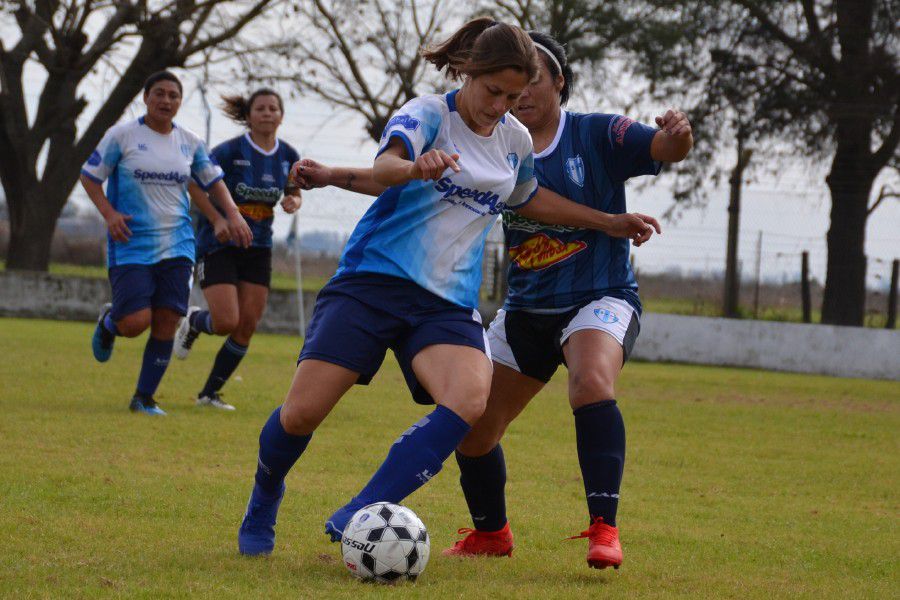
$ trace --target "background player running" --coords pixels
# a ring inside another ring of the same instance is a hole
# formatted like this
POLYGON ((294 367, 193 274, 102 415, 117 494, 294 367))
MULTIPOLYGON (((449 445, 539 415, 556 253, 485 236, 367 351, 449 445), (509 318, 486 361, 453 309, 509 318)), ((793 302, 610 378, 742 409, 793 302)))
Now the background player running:
MULTIPOLYGON (((491 368, 476 307, 484 240, 497 215, 508 206, 536 218, 551 219, 560 214, 580 214, 586 224, 605 220, 605 216, 547 193, 530 202, 536 192, 530 136, 517 120, 506 115, 539 67, 535 48, 522 29, 485 19, 474 19, 434 49, 424 52, 425 58, 453 77, 466 77, 461 89, 448 94, 424 96, 408 102, 387 124, 374 165, 374 180, 389 188, 373 203, 352 234, 335 277, 320 292, 290 391, 283 405, 275 410, 262 430, 255 483, 239 533, 239 550, 246 554, 269 553, 274 547, 274 522, 284 491, 284 477, 307 446, 316 427, 354 383, 367 383, 377 371, 389 347, 394 351, 416 399, 438 403, 435 410, 409 428, 391 448, 386 459, 363 490, 326 520, 326 531, 337 541, 350 517, 362 506, 381 500, 399 502, 438 473, 446 459, 481 414, 490 386, 491 368)), ((648 227, 641 219, 634 219, 636 235, 648 227)))
POLYGON ((94 357, 101 362, 109 361, 116 336, 135 337, 150 328, 135 393, 129 406, 132 411, 156 415, 163 415, 153 396, 168 366, 178 321, 186 312, 194 257, 194 236, 189 213, 188 185, 192 178, 209 192, 226 214, 230 235, 244 245, 250 244, 251 234, 221 181, 222 171, 210 158, 203 143, 196 135, 172 122, 182 102, 182 85, 174 74, 164 71, 150 76, 145 83, 143 98, 148 110, 143 117, 111 127, 83 167, 81 179, 83 187, 106 221, 109 229, 108 263, 113 302, 103 308, 92 339, 94 357), (101 184, 109 178, 105 194, 101 184))
POLYGON ((289 169, 300 157, 294 148, 275 136, 284 116, 283 99, 274 90, 264 88, 254 91, 247 99, 239 95, 224 97, 224 111, 233 121, 248 126, 248 131, 215 147, 210 154, 224 171, 224 181, 253 235, 252 245, 246 248, 217 240, 215 223, 204 217, 199 220, 197 232, 198 279, 209 307, 208 311, 193 306, 181 323, 175 339, 175 355, 184 360, 200 333, 228 335, 217 355, 210 373, 197 399, 198 405, 234 411, 233 406, 222 401, 219 392, 246 354, 249 343, 266 306, 271 278, 272 246, 272 229, 275 205, 280 201, 285 212, 293 213, 302 205, 298 190, 282 195, 288 184, 289 169))

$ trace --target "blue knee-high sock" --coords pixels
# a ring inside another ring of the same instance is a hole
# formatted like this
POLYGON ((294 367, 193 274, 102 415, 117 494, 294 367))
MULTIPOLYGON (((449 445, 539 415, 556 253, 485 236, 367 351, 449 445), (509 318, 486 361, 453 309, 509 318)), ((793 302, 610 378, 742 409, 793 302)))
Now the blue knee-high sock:
POLYGON ((236 342, 230 337, 227 337, 216 357, 210 374, 200 394, 201 397, 209 395, 220 390, 236 369, 247 352, 248 346, 241 345, 236 342))
POLYGON ((146 344, 140 373, 137 385, 137 393, 147 397, 152 397, 155 393, 169 363, 173 347, 173 340, 159 340, 150 336, 146 344))
POLYGON ((189 326, 196 331, 208 334, 213 334, 214 332, 212 326, 211 316, 209 310, 202 310, 192 313, 189 319, 189 326))
POLYGON ((484 456, 468 457, 456 451, 456 459, 460 469, 460 482, 473 522, 475 529, 482 531, 498 531, 504 527, 507 521, 505 504, 506 465, 502 448, 500 443, 484 456))
POLYGON ((260 433, 258 461, 255 478, 256 482, 262 489, 271 494, 278 493, 285 477, 307 446, 313 434, 303 435, 293 435, 286 432, 280 422, 281 407, 277 407, 270 416, 260 433))
POLYGON ((615 400, 603 400, 574 410, 578 456, 584 482, 590 518, 602 517, 606 524, 615 526, 615 522, 625 458, 625 433, 624 422, 615 400))
POLYGON ((351 505, 362 506, 379 501, 398 503, 428 481, 440 471, 444 462, 459 444, 470 429, 469 425, 453 411, 443 406, 437 406, 435 410, 405 431, 392 446, 385 460, 362 491, 351 501, 351 505))

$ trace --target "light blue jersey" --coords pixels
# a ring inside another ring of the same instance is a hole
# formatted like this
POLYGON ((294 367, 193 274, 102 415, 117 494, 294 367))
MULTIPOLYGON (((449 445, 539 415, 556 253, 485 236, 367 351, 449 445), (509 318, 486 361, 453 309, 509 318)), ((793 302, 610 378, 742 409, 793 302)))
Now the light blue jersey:
POLYGON ((379 273, 409 279, 442 298, 464 307, 477 308, 481 276, 481 262, 486 235, 503 209, 522 208, 537 192, 531 139, 526 128, 510 115, 505 116, 488 137, 476 135, 456 112, 455 92, 445 95, 431 95, 417 98, 404 105, 388 123, 382 136, 379 154, 387 148, 391 139, 398 138, 403 142, 412 161, 432 148, 459 155, 460 174, 448 169, 438 181, 415 180, 386 190, 372 205, 354 231, 343 254, 336 277, 359 272, 379 273))
POLYGON ((174 125, 171 133, 161 134, 148 127, 142 118, 115 126, 108 131, 82 168, 82 174, 100 184, 108 179, 106 194, 112 206, 119 212, 132 217, 127 223, 133 234, 127 242, 108 241, 108 266, 127 264, 154 264, 170 258, 183 257, 194 260, 194 237, 189 210, 190 202, 187 187, 191 177, 206 190, 223 177, 223 171, 210 157, 201 139, 190 131, 174 125))

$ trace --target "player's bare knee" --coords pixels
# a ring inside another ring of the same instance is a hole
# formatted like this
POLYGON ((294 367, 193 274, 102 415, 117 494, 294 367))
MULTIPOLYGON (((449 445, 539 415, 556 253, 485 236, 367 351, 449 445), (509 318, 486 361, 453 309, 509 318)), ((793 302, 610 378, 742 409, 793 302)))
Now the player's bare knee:
POLYGON ((570 373, 569 386, 570 405, 575 408, 602 400, 615 399, 615 379, 600 372, 591 372, 589 373, 570 373))
POLYGON ((237 315, 228 314, 224 315, 218 315, 212 314, 212 325, 214 332, 218 335, 227 335, 232 333, 237 329, 239 321, 237 315))
POLYGON ((482 426, 483 420, 480 420, 463 440, 458 447, 459 452, 465 456, 472 457, 483 456, 492 450, 500 441, 503 434, 503 430, 497 431, 494 427, 482 426))
POLYGON ((143 314, 130 315, 125 317, 117 322, 116 325, 119 335, 129 338, 137 337, 149 328, 151 323, 149 314, 143 314))
POLYGON ((318 415, 312 413, 304 407, 286 402, 283 406, 280 415, 280 419, 282 426, 287 433, 293 435, 308 435, 314 432, 322 420, 318 415))

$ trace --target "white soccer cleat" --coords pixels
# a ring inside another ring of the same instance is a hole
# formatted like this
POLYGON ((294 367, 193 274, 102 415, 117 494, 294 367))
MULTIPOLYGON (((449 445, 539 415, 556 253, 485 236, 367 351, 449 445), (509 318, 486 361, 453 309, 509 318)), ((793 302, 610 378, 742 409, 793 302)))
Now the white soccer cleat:
POLYGON ((207 406, 222 410, 231 411, 236 410, 234 406, 227 403, 222 400, 218 392, 212 392, 211 394, 198 397, 196 402, 197 406, 207 406))
POLYGON ((198 306, 191 306, 188 310, 186 316, 182 318, 175 336, 174 345, 174 353, 178 359, 182 360, 186 359, 192 347, 200 332, 194 329, 190 325, 190 316, 194 313, 202 309, 198 306))

